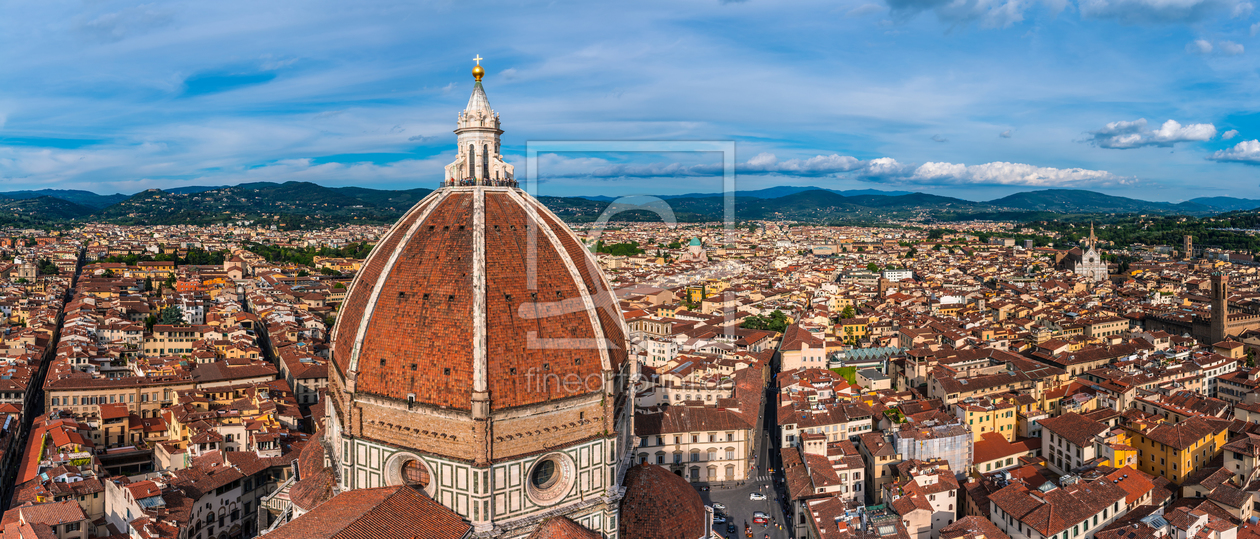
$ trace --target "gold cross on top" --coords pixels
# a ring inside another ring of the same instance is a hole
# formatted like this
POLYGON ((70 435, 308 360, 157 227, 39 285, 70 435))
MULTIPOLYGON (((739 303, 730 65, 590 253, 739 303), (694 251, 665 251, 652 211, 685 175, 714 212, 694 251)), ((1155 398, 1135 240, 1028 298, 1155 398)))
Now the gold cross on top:
POLYGON ((478 54, 474 59, 477 63, 478 66, 479 64, 479 63, 482 59, 478 54))

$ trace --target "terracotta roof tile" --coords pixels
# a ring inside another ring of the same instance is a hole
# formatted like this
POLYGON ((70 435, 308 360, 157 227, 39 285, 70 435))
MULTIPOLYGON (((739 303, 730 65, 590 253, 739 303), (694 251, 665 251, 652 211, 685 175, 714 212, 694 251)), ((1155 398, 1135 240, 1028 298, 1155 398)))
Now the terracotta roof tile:
POLYGON ((409 487, 396 486, 379 488, 351 490, 337 496, 268 534, 268 539, 461 539, 472 527, 456 514, 440 504, 409 487))
POLYGON ((705 533, 706 515, 703 501, 693 487, 681 477, 672 473, 660 466, 644 463, 627 470, 625 479, 626 496, 621 500, 620 537, 641 539, 674 539, 703 537, 705 533))

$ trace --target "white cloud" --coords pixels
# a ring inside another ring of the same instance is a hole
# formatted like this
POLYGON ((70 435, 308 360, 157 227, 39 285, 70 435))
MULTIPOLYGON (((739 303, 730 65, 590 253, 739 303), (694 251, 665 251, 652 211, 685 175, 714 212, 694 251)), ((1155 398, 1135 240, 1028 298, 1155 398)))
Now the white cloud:
POLYGON ((1195 124, 1183 125, 1173 120, 1168 120, 1156 130, 1146 130, 1147 122, 1144 118, 1134 121, 1120 121, 1108 123, 1104 128, 1090 133, 1092 137, 1086 141, 1101 148, 1116 149, 1129 149, 1150 146, 1170 147, 1179 142, 1211 140, 1217 132, 1213 124, 1195 124))
POLYGON ((931 140, 932 140, 939 143, 943 143, 948 142, 948 139, 938 134, 934 134, 931 138, 931 140))
POLYGON ((1253 37, 1260 33, 1260 22, 1251 25, 1250 30, 1250 35, 1253 37))
MULTIPOLYGON (((1201 38, 1190 42, 1185 47, 1186 53, 1204 55, 1215 53, 1229 56, 1244 54, 1244 45, 1231 41, 1219 41, 1214 45, 1207 40, 1201 38)), ((1253 25, 1252 35, 1255 35, 1257 27, 1253 25)))
MULTIPOLYGON (((941 162, 930 162, 919 165, 898 162, 895 158, 884 157, 864 161, 836 154, 821 155, 806 159, 780 160, 772 153, 762 153, 737 166, 737 174, 772 174, 790 176, 821 176, 850 177, 869 182, 912 185, 963 186, 998 185, 1044 187, 1067 186, 1099 186, 1132 183, 1133 179, 1121 178, 1104 171, 1075 168, 1063 169, 1016 163, 996 162, 978 165, 970 165, 941 162)), ((642 164, 638 165, 614 164, 600 158, 572 158, 551 154, 539 155, 541 175, 549 178, 570 177, 608 178, 613 177, 651 177, 716 175, 721 173, 721 165, 642 164)))
POLYGON ((1213 46, 1209 41, 1202 39, 1197 39, 1187 44, 1185 48, 1186 52, 1194 54, 1210 54, 1213 50, 1213 46))
POLYGON ((782 173, 802 175, 822 175, 853 171, 863 166, 863 162, 853 157, 835 154, 827 155, 820 155, 806 159, 791 159, 784 161, 779 161, 775 155, 770 153, 760 153, 741 165, 736 166, 739 173, 782 173))
POLYGON ((1009 129, 1004 131, 999 134, 999 137, 1004 138, 1011 138, 1012 136, 1012 130, 1009 130, 1009 129))
POLYGON ((1210 160, 1226 162, 1237 162, 1256 165, 1260 165, 1260 140, 1254 140, 1241 141, 1231 148, 1224 150, 1218 150, 1206 158, 1210 160))
POLYGON ((1135 183, 1135 179, 1116 176, 1106 171, 1077 168, 1065 168, 1042 167, 1020 163, 996 162, 974 165, 940 162, 929 162, 916 167, 900 164, 891 159, 873 161, 861 174, 862 178, 872 182, 920 185, 968 185, 1048 187, 1064 187, 1068 186, 1091 187, 1135 183), (875 161, 882 161, 876 166, 875 161))
POLYGON ((674 163, 618 163, 605 158, 589 157, 572 158, 553 153, 540 154, 538 168, 540 177, 549 178, 640 178, 675 177, 720 176, 723 172, 722 163, 698 163, 692 164, 674 163))
POLYGON ((1229 55, 1239 55, 1244 53, 1244 46, 1240 44, 1230 41, 1223 41, 1218 43, 1219 48, 1222 54, 1229 55))
POLYGON ((1231 11, 1231 18, 1241 18, 1245 19, 1250 16, 1254 9, 1254 6, 1251 2, 1243 1, 1235 5, 1231 11))
POLYGON ((1236 130, 1230 129, 1232 130, 1227 131, 1222 134, 1222 140, 1229 140, 1237 136, 1239 132, 1236 130))

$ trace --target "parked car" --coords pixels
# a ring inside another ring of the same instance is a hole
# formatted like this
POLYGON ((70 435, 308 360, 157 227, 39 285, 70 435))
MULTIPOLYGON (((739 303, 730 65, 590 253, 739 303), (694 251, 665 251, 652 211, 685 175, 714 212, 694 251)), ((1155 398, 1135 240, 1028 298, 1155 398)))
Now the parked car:
POLYGON ((765 495, 758 492, 752 492, 754 493, 750 493, 750 500, 766 500, 766 496, 765 495))
POLYGON ((724 510, 728 508, 723 504, 721 503, 713 503, 712 506, 715 510, 724 510))
POLYGON ((723 523, 727 522, 727 519, 723 516, 719 515, 715 515, 714 519, 713 520, 714 523, 723 523))
POLYGON ((726 528, 727 533, 734 533, 738 530, 737 529, 736 525, 732 522, 728 522, 726 528))

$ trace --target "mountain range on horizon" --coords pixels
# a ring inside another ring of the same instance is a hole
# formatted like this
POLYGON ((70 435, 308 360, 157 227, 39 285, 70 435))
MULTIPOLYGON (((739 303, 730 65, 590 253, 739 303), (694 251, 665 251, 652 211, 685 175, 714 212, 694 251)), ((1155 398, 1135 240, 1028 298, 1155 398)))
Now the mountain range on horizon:
MULTIPOLYGON (((31 190, 0 192, 0 219, 0 224, 53 222, 95 219, 123 224, 195 224, 283 217, 304 225, 328 225, 343 221, 391 222, 432 191, 428 189, 386 190, 357 187, 328 187, 308 182, 261 182, 227 186, 190 186, 165 190, 151 189, 130 196, 122 194, 102 195, 82 190, 31 190)), ((1260 199, 1228 197, 1204 197, 1178 203, 1147 201, 1077 189, 1051 189, 1026 191, 987 201, 975 201, 918 192, 867 190, 836 190, 796 186, 782 186, 735 192, 737 220, 782 218, 807 221, 849 219, 875 220, 928 214, 947 220, 974 218, 1026 220, 1058 214, 1144 214, 1206 216, 1220 213, 1260 209, 1260 199)), ((721 220, 725 197, 719 193, 693 193, 684 195, 663 195, 680 221, 721 220)), ((617 198, 605 196, 569 197, 542 196, 538 197, 564 219, 574 221, 593 221, 617 198)))
MULTIPOLYGON (((1079 189, 1045 189, 1024 191, 989 201, 972 201, 996 204, 1002 201, 1009 202, 1022 199, 1032 204, 1047 204, 1043 202, 1035 202, 1026 195, 1030 193, 1087 193, 1119 200, 1133 200, 1143 203, 1160 205, 1169 204, 1174 205, 1192 203, 1220 211, 1230 211, 1245 210, 1260 207, 1260 200, 1225 196, 1201 197, 1178 203, 1159 202, 1105 194, 1079 189)), ((95 208, 103 208, 135 196, 121 193, 101 194, 85 190, 55 189, 40 189, 0 192, 0 199, 25 199, 49 196, 95 208)), ((862 189, 840 190, 811 186, 791 186, 785 185, 753 190, 737 190, 736 197, 767 199, 779 198, 806 191, 824 191, 848 197, 859 196, 899 196, 928 193, 896 190, 862 189)), ((274 182, 256 182, 232 185, 206 186, 186 186, 159 190, 164 192, 178 194, 192 194, 233 187, 243 188, 266 185, 274 182)), ((705 193, 698 192, 674 195, 649 195, 664 199, 722 197, 723 193, 705 193)), ((606 195, 574 195, 566 198, 579 198, 607 202, 620 198, 606 195)), ((393 190, 352 187, 348 189, 380 191, 414 191, 414 189, 393 190)), ((330 189, 347 189, 342 187, 326 187, 330 189)))

